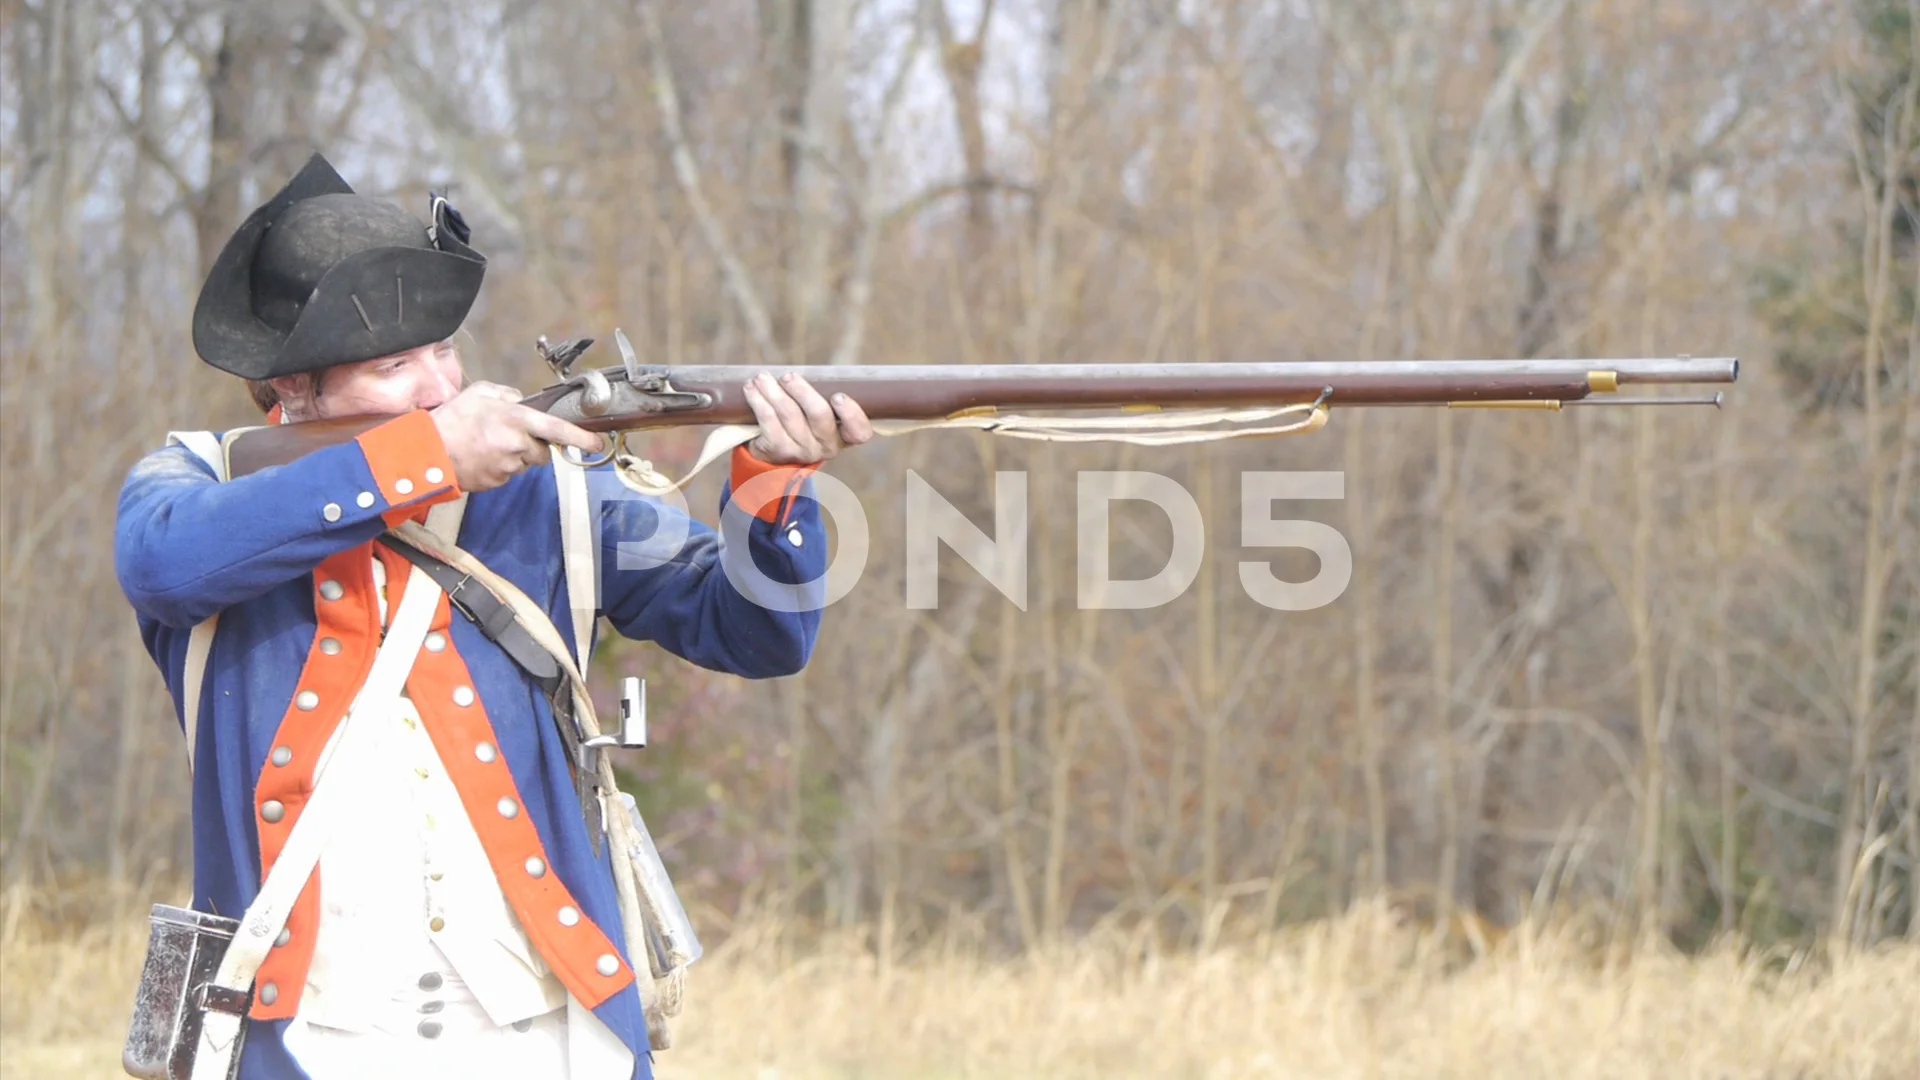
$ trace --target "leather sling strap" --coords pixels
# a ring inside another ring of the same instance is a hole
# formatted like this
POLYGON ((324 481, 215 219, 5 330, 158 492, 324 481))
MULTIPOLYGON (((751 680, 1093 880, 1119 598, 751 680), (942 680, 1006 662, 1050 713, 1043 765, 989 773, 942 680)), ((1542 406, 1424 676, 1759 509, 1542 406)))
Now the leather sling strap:
POLYGON ((520 666, 536 679, 550 695, 559 689, 562 681, 560 668, 551 653, 539 646, 520 621, 513 608, 472 576, 390 534, 378 541, 401 555, 432 578, 448 596, 450 601, 487 637, 499 645, 520 666))

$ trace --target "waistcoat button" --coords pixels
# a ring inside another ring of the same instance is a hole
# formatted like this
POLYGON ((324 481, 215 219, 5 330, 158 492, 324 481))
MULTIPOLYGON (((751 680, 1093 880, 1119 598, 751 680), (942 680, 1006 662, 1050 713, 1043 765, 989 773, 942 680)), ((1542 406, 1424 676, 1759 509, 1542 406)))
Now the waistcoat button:
POLYGON ((421 1021, 417 1028, 418 1032, 423 1038, 432 1039, 438 1037, 442 1029, 442 1025, 436 1020, 429 1019, 421 1021))
POLYGON ((442 976, 436 972, 428 972, 420 977, 417 984, 421 990, 431 991, 439 989, 443 984, 442 976))
POLYGON ((558 913, 558 921, 564 926, 572 927, 578 924, 580 920, 580 915, 576 908, 569 906, 563 906, 558 913))
POLYGON ((596 969, 602 976, 611 977, 617 974, 619 970, 619 963, 616 957, 611 954, 604 954, 597 959, 596 969))
POLYGON ((512 819, 518 816, 519 808, 516 802, 510 798, 502 798, 497 805, 498 811, 503 818, 512 819))
POLYGON ((343 586, 337 581, 327 580, 320 583, 319 592, 324 599, 330 601, 337 601, 343 596, 344 592, 343 586))
POLYGON ((262 805, 260 813, 263 819, 269 823, 278 823, 284 818, 284 805, 278 800, 269 800, 262 805))
POLYGON ((309 690, 298 693, 295 701, 296 706, 303 711, 311 711, 317 708, 320 699, 316 692, 309 690))

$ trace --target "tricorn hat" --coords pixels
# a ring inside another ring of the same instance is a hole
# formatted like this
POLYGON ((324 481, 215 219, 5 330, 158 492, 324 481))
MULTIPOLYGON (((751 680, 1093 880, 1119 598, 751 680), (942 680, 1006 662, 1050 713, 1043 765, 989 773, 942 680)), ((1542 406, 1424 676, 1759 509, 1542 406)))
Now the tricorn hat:
POLYGON ((429 226, 390 203, 356 194, 321 155, 315 154, 287 185, 248 217, 219 253, 202 288, 193 317, 194 348, 209 365, 248 379, 262 380, 390 355, 447 339, 463 323, 480 289, 487 260, 466 244, 471 232, 442 196, 432 197, 429 226))

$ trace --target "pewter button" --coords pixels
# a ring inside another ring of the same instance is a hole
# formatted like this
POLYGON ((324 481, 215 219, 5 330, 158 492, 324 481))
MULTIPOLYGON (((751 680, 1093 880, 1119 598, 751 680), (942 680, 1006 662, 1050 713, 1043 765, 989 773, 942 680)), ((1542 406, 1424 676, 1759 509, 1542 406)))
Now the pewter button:
POLYGON ((797 547, 802 547, 804 543, 804 537, 798 526, 790 529, 787 534, 787 538, 792 546, 797 547))
POLYGON ((503 818, 512 819, 518 816, 519 808, 516 802, 511 798, 502 798, 497 805, 498 812, 503 818))
POLYGON ((513 1022, 511 1026, 515 1031, 523 1033, 531 1029, 533 1018, 523 1018, 523 1019, 513 1022))
POLYGON ((339 581, 325 580, 319 586, 319 591, 322 597, 329 601, 337 601, 342 597, 344 590, 339 581))
POLYGON ((617 974, 619 970, 619 961, 611 954, 604 954, 597 959, 596 969, 602 976, 611 977, 617 974))
POLYGON ((320 643, 320 648, 323 654, 330 656, 338 655, 342 650, 342 644, 338 639, 331 637, 326 637, 320 643))
POLYGON ((442 976, 436 972, 428 972, 420 977, 417 984, 420 989, 427 991, 438 990, 443 984, 442 976))
POLYGON ((474 691, 469 686, 462 686, 455 689, 452 696, 454 703, 459 706, 464 707, 472 705, 475 699, 474 691))
POLYGON ((438 1013, 442 1011, 445 1003, 439 1000, 431 1000, 422 1004, 418 1010, 420 1013, 429 1015, 438 1013))
POLYGON ((396 491, 403 495, 412 493, 414 486, 410 479, 403 478, 396 481, 393 486, 396 491))
POLYGON ((311 711, 318 707, 319 697, 315 691, 307 690, 298 694, 295 701, 297 707, 303 711, 311 711))
POLYGON ((446 637, 441 633, 436 631, 428 634, 424 642, 425 648, 431 652, 438 653, 444 650, 447 644, 446 637))
POLYGON ((290 748, 285 746, 279 746, 272 753, 271 758, 273 765, 284 767, 292 760, 292 752, 290 748))
POLYGON ((284 947, 291 940, 291 933, 290 928, 283 928, 277 936, 274 943, 275 947, 284 947))
POLYGON ((278 997, 277 985, 269 982, 262 985, 259 994, 260 1001, 263 1005, 270 1006, 276 1002, 278 997))
POLYGON ((278 823, 284 818, 284 805, 278 800, 269 800, 261 806, 261 816, 267 823, 278 823))
POLYGON ((374 504, 376 498, 373 493, 362 491, 356 498, 356 505, 363 509, 371 508, 374 504))
POLYGON ((323 507, 322 514, 323 518, 328 522, 335 522, 339 521, 342 515, 342 510, 338 503, 329 502, 323 507))
POLYGON ((532 857, 526 860, 525 867, 527 873, 532 877, 537 879, 546 876, 546 866, 543 860, 537 857, 532 857))
POLYGON ((571 906, 563 906, 558 913, 558 921, 564 926, 572 927, 578 924, 580 920, 580 915, 577 909, 571 906))
POLYGON ((421 1021, 417 1028, 418 1032, 423 1038, 432 1039, 438 1037, 442 1029, 441 1023, 435 1020, 429 1019, 421 1021))
POLYGON ((490 764, 496 760, 497 754, 495 747, 489 743, 484 742, 477 745, 475 749, 475 756, 482 763, 490 764))
POLYGON ((442 482, 444 478, 444 471, 437 467, 431 467, 424 474, 427 481, 432 484, 438 484, 442 482))

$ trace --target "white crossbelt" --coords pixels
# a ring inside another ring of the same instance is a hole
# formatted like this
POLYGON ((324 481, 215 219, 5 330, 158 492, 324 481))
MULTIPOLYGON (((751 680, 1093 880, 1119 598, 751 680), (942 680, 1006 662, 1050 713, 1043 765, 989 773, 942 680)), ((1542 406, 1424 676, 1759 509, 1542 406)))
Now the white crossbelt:
MULTIPOLYGON (((402 600, 370 672, 344 719, 332 753, 316 767, 313 794, 291 829, 286 844, 245 913, 213 980, 213 986, 240 993, 250 993, 251 984, 312 872, 343 809, 350 807, 354 792, 342 785, 321 785, 321 771, 356 775, 368 746, 367 725, 355 723, 363 705, 381 708, 400 692, 432 622, 442 590, 426 572, 415 565, 409 577, 402 600)), ((204 1015, 200 1044, 195 1054, 193 1080, 226 1080, 245 1016, 209 1008, 204 1015)))

